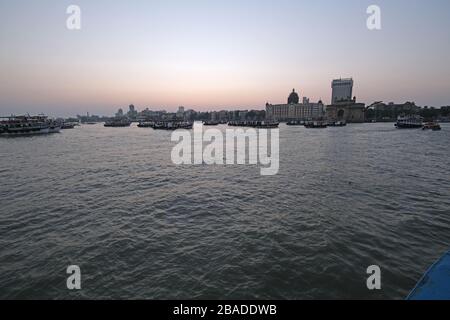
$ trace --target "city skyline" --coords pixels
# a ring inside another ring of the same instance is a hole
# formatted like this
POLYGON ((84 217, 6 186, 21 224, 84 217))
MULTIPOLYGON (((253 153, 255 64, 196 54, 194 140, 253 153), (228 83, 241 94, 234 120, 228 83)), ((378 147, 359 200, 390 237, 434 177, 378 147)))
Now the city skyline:
POLYGON ((0 53, 0 67, 5 71, 0 74, 0 114, 43 112, 59 116, 90 113, 108 115, 132 103, 140 109, 151 108, 175 111, 180 106, 201 111, 216 111, 224 109, 264 109, 266 103, 284 103, 288 92, 293 88, 302 96, 329 104, 331 99, 331 83, 332 79, 351 77, 355 80, 354 93, 359 101, 369 104, 375 101, 398 102, 414 101, 417 105, 438 107, 450 104, 450 62, 448 37, 450 28, 450 3, 444 0, 422 1, 347 1, 338 4, 334 1, 257 1, 240 2, 196 1, 188 4, 181 1, 157 2, 132 1, 125 3, 114 1, 42 1, 36 3, 1 1, 0 5, 1 25, 0 38, 4 49, 0 53), (372 4, 380 5, 382 17, 382 30, 371 31, 366 28, 367 7, 372 4), (67 30, 66 25, 66 9, 72 3, 81 7, 82 30, 67 30))

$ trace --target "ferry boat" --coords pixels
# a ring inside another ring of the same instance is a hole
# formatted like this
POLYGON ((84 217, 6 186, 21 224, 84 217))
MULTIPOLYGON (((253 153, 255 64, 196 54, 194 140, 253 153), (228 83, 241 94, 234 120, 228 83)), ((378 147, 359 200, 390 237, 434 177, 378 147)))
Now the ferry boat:
POLYGON ((408 115, 404 116, 404 115, 398 117, 395 126, 398 129, 411 129, 422 128, 423 126, 423 118, 417 115, 408 115))
POLYGON ((328 126, 328 124, 324 121, 311 121, 304 124, 305 128, 327 128, 328 126))
POLYGON ((105 122, 104 126, 107 127, 128 127, 131 125, 131 121, 129 119, 125 118, 114 118, 110 120, 105 122))
POLYGON ((32 116, 27 115, 25 116, 13 116, 0 118, 0 135, 3 136, 34 135, 41 134, 58 133, 61 129, 61 125, 44 115, 32 116))
POLYGON ((424 124, 422 129, 425 130, 430 130, 437 131, 441 130, 441 125, 440 127, 439 123, 435 122, 428 122, 424 124))
POLYGON ((415 287, 410 293, 406 299, 409 300, 450 300, 450 251, 449 251, 431 266, 425 274, 424 274, 415 287))

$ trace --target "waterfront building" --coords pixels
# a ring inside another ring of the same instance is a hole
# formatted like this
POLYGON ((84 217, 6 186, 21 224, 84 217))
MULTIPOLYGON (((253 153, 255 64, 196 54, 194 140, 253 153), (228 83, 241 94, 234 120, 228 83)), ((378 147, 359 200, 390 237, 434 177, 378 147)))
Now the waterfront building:
POLYGON ((352 100, 353 82, 353 78, 347 78, 345 79, 337 79, 332 81, 332 97, 331 104, 335 104, 341 102, 348 101, 352 100))
MULTIPOLYGON (((117 117, 123 117, 124 113, 123 114, 123 109, 121 108, 120 107, 115 115, 117 117)), ((89 118, 89 115, 88 116, 89 118)))
POLYGON ((273 121, 293 121, 298 120, 302 121, 307 120, 318 119, 324 117, 325 113, 325 108, 324 104, 320 101, 316 103, 311 103, 308 98, 304 97, 302 103, 299 103, 299 96, 294 89, 291 93, 288 98, 288 104, 275 104, 275 105, 267 103, 266 106, 266 119, 273 121))
POLYGON ((185 109, 183 106, 180 106, 178 109, 177 114, 176 112, 176 117, 180 119, 184 119, 185 109))
POLYGON ((365 103, 356 103, 356 97, 352 98, 353 88, 353 78, 348 78, 346 79, 339 79, 333 80, 331 85, 332 89, 332 94, 331 105, 326 106, 326 114, 328 122, 336 122, 338 121, 350 123, 361 123, 365 121, 365 103))
POLYGON ((295 90, 294 88, 291 94, 290 94, 288 98, 288 102, 286 103, 291 104, 298 104, 299 102, 299 96, 295 91, 295 90))
POLYGON ((128 118, 131 119, 136 119, 138 117, 138 113, 133 104, 129 105, 129 111, 127 113, 128 118))

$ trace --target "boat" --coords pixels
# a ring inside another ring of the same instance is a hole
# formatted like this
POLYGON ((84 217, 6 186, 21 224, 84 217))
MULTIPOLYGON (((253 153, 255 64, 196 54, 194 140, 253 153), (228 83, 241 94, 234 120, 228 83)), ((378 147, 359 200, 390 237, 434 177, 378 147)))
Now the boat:
POLYGON ((277 122, 259 122, 253 127, 258 128, 269 129, 273 128, 277 128, 279 127, 279 123, 277 122))
POLYGON ((424 124, 422 128, 424 130, 430 130, 437 131, 441 130, 441 125, 440 127, 439 123, 435 122, 428 122, 424 124))
POLYGON ((216 126, 220 124, 218 121, 205 121, 204 120, 203 125, 208 126, 216 126))
POLYGON ((304 126, 305 122, 304 121, 296 120, 291 120, 293 121, 288 121, 286 124, 289 126, 304 126))
POLYGON ((347 123, 343 121, 337 121, 329 123, 328 122, 328 126, 335 127, 343 127, 347 125, 347 123))
POLYGON ((154 122, 152 121, 140 121, 137 126, 140 128, 152 128, 154 126, 154 122))
POLYGON ((76 124, 74 123, 67 122, 63 122, 61 125, 61 129, 74 129, 76 124))
POLYGON ((3 136, 35 135, 41 134, 58 133, 61 129, 61 125, 55 121, 47 118, 49 117, 43 115, 33 116, 27 115, 25 116, 15 116, 5 117, 1 118, 0 125, 0 135, 3 136))
POLYGON ((176 129, 192 129, 193 127, 193 123, 191 122, 180 122, 182 123, 178 123, 178 128, 176 129))
POLYGON ((170 121, 169 121, 162 121, 158 122, 154 122, 152 126, 151 127, 156 130, 168 130, 187 129, 192 129, 193 127, 193 123, 191 122, 170 121))
POLYGON ((105 122, 104 126, 107 127, 128 127, 131 125, 131 121, 127 118, 114 118, 110 120, 105 122))
POLYGON ((417 115, 401 115, 403 116, 398 116, 395 126, 398 129, 411 129, 422 128, 423 126, 423 118, 417 115))
POLYGON ((450 300, 450 251, 445 254, 428 269, 411 292, 406 299, 409 300, 450 300))
POLYGON ((229 121, 228 126, 248 127, 267 129, 276 128, 280 127, 278 122, 268 121, 229 121))
POLYGON ((304 128, 327 128, 328 126, 327 122, 323 121, 308 121, 310 122, 306 122, 304 126, 306 127, 304 128))

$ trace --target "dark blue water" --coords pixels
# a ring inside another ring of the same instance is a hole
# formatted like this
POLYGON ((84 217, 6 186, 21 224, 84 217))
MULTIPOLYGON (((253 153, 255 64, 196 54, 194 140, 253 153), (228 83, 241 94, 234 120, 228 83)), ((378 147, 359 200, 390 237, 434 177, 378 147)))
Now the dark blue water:
POLYGON ((370 299, 388 298, 403 299, 430 264, 448 249, 450 242, 450 125, 444 125, 441 132, 393 129, 393 124, 363 124, 320 130, 280 126, 280 170, 278 175, 262 177, 258 166, 174 166, 170 159, 170 132, 136 128, 105 128, 100 125, 85 126, 48 136, 0 139, 0 298, 50 299, 95 298, 135 298, 158 299, 178 298, 275 299, 351 298, 370 299), (72 264, 80 265, 82 274, 82 291, 72 292, 66 288, 66 267, 72 264), (374 292, 366 288, 366 267, 376 264, 382 269, 382 290, 374 292))

